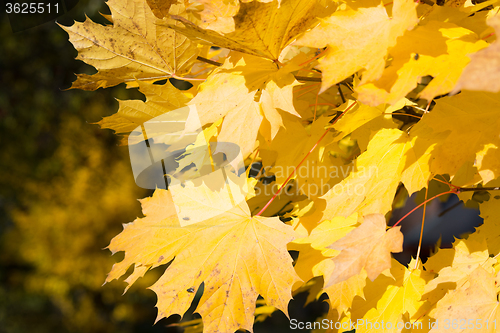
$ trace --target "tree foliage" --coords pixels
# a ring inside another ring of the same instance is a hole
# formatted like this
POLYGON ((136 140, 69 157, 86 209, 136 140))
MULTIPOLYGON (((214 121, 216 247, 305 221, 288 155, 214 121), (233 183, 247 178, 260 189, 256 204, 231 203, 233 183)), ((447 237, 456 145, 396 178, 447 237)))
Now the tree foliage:
MULTIPOLYGON (((335 325, 363 320, 375 325, 355 326, 357 333, 374 331, 399 332, 406 323, 414 326, 408 331, 457 332, 477 330, 480 321, 484 331, 496 332, 498 313, 499 230, 498 225, 500 158, 500 102, 498 42, 494 40, 500 23, 498 1, 450 1, 438 4, 405 0, 386 1, 280 0, 184 0, 109 0, 108 26, 87 20, 65 28, 79 58, 99 70, 95 75, 79 75, 72 88, 93 90, 123 83, 142 92, 148 100, 121 101, 118 113, 100 121, 101 126, 125 135, 153 118, 184 106, 196 107, 205 138, 211 142, 231 142, 238 146, 248 168, 259 162, 264 166, 257 176, 246 178, 246 200, 225 211, 213 192, 206 201, 199 198, 209 192, 208 185, 187 185, 176 191, 157 189, 151 198, 142 199, 144 217, 125 225, 123 232, 114 238, 108 248, 113 252, 125 251, 125 259, 114 265, 106 281, 122 277, 132 265, 135 271, 126 279, 128 287, 154 267, 168 265, 164 275, 150 288, 157 294, 158 319, 186 312, 197 294, 201 295, 196 311, 201 315, 205 332, 233 332, 239 329, 252 330, 255 317, 279 309, 286 314, 289 301, 296 292, 307 290, 313 299, 326 292, 331 309, 325 318, 331 322, 330 331, 337 331, 335 325), (490 191, 489 200, 478 203, 485 223, 466 239, 457 239, 452 249, 438 250, 424 265, 418 257, 405 266, 390 257, 402 250, 403 236, 398 225, 386 227, 397 192, 403 185, 410 195, 423 190, 427 199, 431 180, 444 182, 450 189, 434 196, 456 193, 466 203, 477 190, 490 191), (193 83, 191 89, 182 92, 165 79, 181 79, 193 83), (177 215, 186 208, 199 223, 186 225, 177 215), (255 308, 260 294, 267 306, 255 308), (299 252, 294 261, 288 251, 299 252)), ((193 150, 180 159, 182 165, 189 165, 193 150)))

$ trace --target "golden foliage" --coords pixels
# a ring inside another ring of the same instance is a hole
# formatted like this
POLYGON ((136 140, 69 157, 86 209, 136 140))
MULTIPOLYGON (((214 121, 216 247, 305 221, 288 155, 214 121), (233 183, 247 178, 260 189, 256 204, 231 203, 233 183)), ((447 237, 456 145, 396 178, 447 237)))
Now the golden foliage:
MULTIPOLYGON (((311 299, 324 292, 328 295, 331 308, 326 318, 343 323, 360 319, 392 325, 384 331, 397 332, 397 325, 496 313, 497 290, 493 286, 499 235, 487 231, 497 224, 498 199, 483 202, 481 209, 486 222, 478 234, 456 241, 452 250, 440 250, 421 268, 418 260, 405 267, 391 258, 391 254, 402 251, 403 236, 398 226, 387 230, 386 215, 391 211, 398 188, 403 185, 410 194, 425 188, 438 175, 449 175, 450 194, 496 182, 500 175, 499 93, 468 92, 437 98, 476 80, 466 67, 473 52, 471 67, 493 72, 484 76, 486 86, 496 87, 496 46, 480 38, 489 24, 496 28, 497 8, 466 2, 447 3, 445 7, 404 0, 385 3, 370 0, 337 2, 327 0, 237 1, 159 1, 130 0, 120 3, 110 1, 113 26, 101 26, 88 21, 65 28, 81 59, 99 70, 94 76, 80 76, 73 87, 93 90, 125 82, 129 87, 138 86, 148 101, 122 101, 118 113, 99 122, 102 126, 126 133, 159 115, 185 105, 198 112, 199 124, 190 114, 183 133, 198 130, 210 142, 229 142, 237 145, 248 168, 256 160, 265 166, 255 179, 248 179, 247 202, 234 202, 233 194, 223 195, 221 191, 232 185, 214 186, 196 178, 173 190, 157 189, 152 197, 141 200, 145 216, 125 225, 123 231, 110 242, 111 252, 125 251, 125 259, 114 265, 106 281, 120 278, 133 265, 135 270, 125 281, 131 286, 150 269, 169 264, 164 274, 151 288, 158 296, 158 319, 186 312, 203 283, 204 289, 196 310, 202 317, 204 332, 233 332, 238 329, 252 330, 255 315, 267 315, 275 308, 255 308, 259 294, 267 305, 286 312, 292 294, 307 289, 311 299), (171 84, 153 85, 153 81, 164 78, 182 78, 195 84, 188 92, 179 92, 171 84), (216 61, 210 58, 207 45, 226 49, 216 61), (287 250, 299 252, 294 265, 287 250), (463 303, 457 307, 449 306, 454 296, 463 303), (474 298, 471 310, 464 307, 469 298, 474 298)), ((201 141, 197 140, 178 161, 184 167, 189 166, 201 141)), ((217 166, 209 153, 213 172, 217 166)), ((203 329, 197 322, 191 329, 203 329)), ((357 332, 371 331, 361 327, 357 332)))

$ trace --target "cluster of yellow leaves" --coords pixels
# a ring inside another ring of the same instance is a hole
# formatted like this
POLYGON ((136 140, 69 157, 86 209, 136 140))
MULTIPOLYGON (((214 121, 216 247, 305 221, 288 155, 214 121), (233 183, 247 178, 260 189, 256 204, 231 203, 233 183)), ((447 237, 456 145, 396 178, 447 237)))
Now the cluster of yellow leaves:
MULTIPOLYGON (((196 310, 202 317, 204 332, 233 332, 239 329, 253 330, 254 315, 278 309, 286 314, 289 301, 295 293, 308 289, 311 300, 326 292, 331 309, 326 318, 341 325, 359 320, 384 324, 383 332, 401 332, 400 325, 412 324, 414 331, 444 332, 443 326, 427 325, 450 319, 475 318, 493 321, 498 316, 497 282, 500 265, 496 258, 500 250, 498 198, 493 198, 480 205, 485 224, 469 239, 456 241, 453 249, 440 250, 424 265, 414 260, 407 267, 392 259, 390 254, 402 251, 403 236, 398 227, 387 229, 386 216, 391 211, 398 188, 403 185, 410 195, 424 188, 435 175, 447 174, 455 186, 497 186, 500 175, 500 52, 492 32, 499 33, 500 8, 496 0, 475 5, 470 1, 438 4, 398 0, 393 2, 314 0, 108 0, 111 14, 105 16, 112 24, 103 26, 88 20, 65 28, 79 53, 78 58, 99 70, 95 75, 79 75, 72 88, 93 90, 123 83, 138 88, 146 97, 146 101, 120 101, 119 112, 100 121, 99 125, 125 135, 155 117, 187 105, 196 109, 207 140, 237 144, 248 168, 256 160, 265 166, 256 178, 249 178, 247 200, 228 209, 206 185, 180 187, 175 193, 161 189, 142 201, 144 217, 124 225, 124 231, 111 241, 111 252, 126 251, 124 260, 114 265, 106 281, 122 277, 132 265, 135 271, 127 277, 128 288, 153 267, 168 265, 164 275, 150 288, 158 295, 158 319, 186 312, 197 296, 199 300, 196 310), (173 78, 193 82, 191 90, 181 92, 169 82, 160 85, 158 81, 173 78), (199 222, 187 225, 179 221, 178 210, 186 209, 199 222), (256 306, 259 294, 269 307, 261 311, 256 306), (227 50, 215 58, 212 46, 227 50), (287 251, 299 251, 295 263, 287 251)), ((381 330, 355 326, 357 333, 381 330)), ((189 147, 181 166, 190 164, 189 147)), ((188 121, 185 130, 195 130, 195 124, 188 121)))

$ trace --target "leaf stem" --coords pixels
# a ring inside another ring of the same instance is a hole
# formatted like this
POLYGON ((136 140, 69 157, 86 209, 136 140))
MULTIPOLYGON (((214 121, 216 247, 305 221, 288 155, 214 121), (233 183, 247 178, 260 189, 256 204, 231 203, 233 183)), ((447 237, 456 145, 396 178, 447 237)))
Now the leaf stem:
MULTIPOLYGON (((487 191, 500 190, 500 187, 485 187, 465 188, 461 187, 444 182, 434 178, 434 180, 444 183, 454 188, 448 191, 438 194, 429 199, 426 200, 417 206, 405 215, 392 226, 393 227, 397 226, 404 219, 423 205, 424 205, 424 216, 425 214, 425 207, 426 203, 440 196, 447 194, 457 194, 461 192, 470 191, 487 191)), ((427 196, 427 187, 426 189, 426 198, 427 196)), ((422 225, 422 231, 423 229, 423 223, 422 225)))
POLYGON ((495 34, 495 32, 493 32, 489 34, 482 38, 481 39, 481 40, 485 40, 489 38, 490 37, 494 36, 495 34))
POLYGON ((392 227, 396 227, 400 222, 423 205, 424 205, 428 202, 433 200, 434 199, 443 195, 450 194, 454 194, 458 192, 455 190, 448 190, 450 191, 443 192, 434 196, 431 198, 426 200, 422 203, 417 206, 405 215, 392 226, 392 227))
POLYGON ((303 92, 295 97, 298 97, 296 98, 301 97, 309 93, 313 93, 312 92, 317 89, 315 88, 320 88, 321 84, 322 83, 317 83, 309 85, 308 85, 295 91, 297 93, 306 90, 308 91, 303 92), (311 88, 313 89, 310 89, 311 88), (307 90, 308 89, 310 90, 307 90))
MULTIPOLYGON (((425 222, 426 208, 427 203, 425 201, 424 203, 423 214, 422 218, 422 222, 420 235, 418 248, 417 250, 416 261, 414 269, 417 269, 418 265, 419 259, 422 243, 424 227, 425 222)), ((426 188, 425 196, 425 200, 427 200, 428 196, 429 181, 426 188)))
POLYGON ((294 174, 296 170, 307 158, 313 151, 319 143, 326 135, 330 130, 331 129, 327 129, 324 133, 312 148, 306 155, 302 160, 294 169, 292 172, 278 190, 277 192, 256 215, 256 216, 260 216, 274 200, 294 174))
MULTIPOLYGON (((294 169, 290 175, 289 175, 285 181, 280 187, 277 192, 256 215, 256 216, 260 216, 274 200, 279 194, 283 188, 284 188, 295 172, 300 166, 314 150, 330 130, 330 128, 328 128, 306 155, 299 163, 294 169)), ((356 101, 344 111, 342 113, 332 124, 332 126, 336 122, 349 110, 355 105, 358 103, 356 101)))
POLYGON ((327 48, 326 48, 323 50, 314 57, 298 65, 300 66, 304 66, 314 61, 322 56, 323 56, 323 54, 329 49, 327 48))
POLYGON ((453 187, 457 194, 458 193, 470 191, 493 191, 500 190, 500 187, 462 187, 455 185, 452 184, 448 182, 440 180, 434 177, 433 179, 437 181, 445 184, 449 186, 449 187, 453 187))
POLYGON ((440 182, 449 186, 449 187, 453 187, 456 191, 457 190, 461 187, 452 184, 446 181, 441 180, 436 178, 437 177, 433 177, 433 180, 440 182))

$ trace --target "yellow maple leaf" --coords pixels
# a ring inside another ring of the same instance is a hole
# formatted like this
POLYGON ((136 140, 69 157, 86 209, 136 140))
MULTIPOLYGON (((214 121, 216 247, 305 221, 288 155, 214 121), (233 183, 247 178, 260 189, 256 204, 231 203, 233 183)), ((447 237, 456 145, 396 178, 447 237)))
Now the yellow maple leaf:
POLYGON ((498 332, 498 323, 500 320, 500 310, 495 283, 495 275, 481 267, 477 267, 471 274, 467 282, 448 294, 439 301, 436 308, 429 315, 436 320, 434 323, 430 333, 479 332, 491 333, 498 332))
POLYGON ((415 145, 429 146, 429 141, 435 143, 430 155, 430 171, 434 174, 448 174, 453 177, 463 165, 475 166, 485 183, 500 176, 500 162, 498 158, 498 150, 500 146, 500 130, 500 94, 465 91, 455 96, 438 99, 431 113, 425 115, 412 129, 412 135, 416 138, 415 145), (464 137, 471 138, 464 141, 464 137))
MULTIPOLYGON (((372 107, 365 104, 358 103, 357 101, 348 101, 348 105, 356 104, 352 109, 347 111, 332 127, 337 131, 338 131, 340 135, 344 136, 353 132, 375 118, 382 116, 386 113, 390 113, 392 111, 387 109, 385 105, 377 107, 372 107)), ((401 105, 400 109, 401 108, 405 105, 401 105)))
POLYGON ((199 26, 204 29, 208 29, 219 32, 224 34, 232 32, 235 30, 235 25, 233 17, 237 14, 240 8, 239 0, 198 0, 190 7, 200 8, 202 9, 196 11, 200 18, 199 26))
POLYGON ((430 168, 431 151, 437 143, 435 141, 425 140, 421 138, 416 134, 412 132, 408 139, 405 164, 405 168, 401 175, 401 180, 408 192, 409 196, 427 186, 432 175, 430 168))
MULTIPOLYGON (((392 258, 391 268, 386 274, 382 273, 374 282, 368 282, 364 290, 366 300, 362 300, 358 298, 353 302, 351 313, 351 319, 357 323, 356 332, 400 332, 407 320, 412 318, 424 308, 428 308, 421 299, 426 282, 430 279, 432 275, 421 269, 409 269, 398 262, 392 258), (372 328, 378 324, 379 329, 372 328)), ((409 263, 409 267, 415 267, 415 261, 413 260, 409 263)))
POLYGON ((385 103, 394 104, 414 89, 422 77, 429 75, 434 78, 429 83, 418 96, 429 101, 435 97, 450 92, 456 84, 463 68, 471 60, 466 56, 487 46, 486 42, 479 39, 477 35, 469 30, 446 22, 430 21, 426 25, 420 26, 411 31, 406 32, 389 51, 393 59, 378 80, 373 82, 367 82, 356 87, 361 102, 374 106, 385 103), (448 66, 453 62, 453 67, 448 66))
POLYGON ((300 34, 308 29, 315 21, 320 1, 316 0, 307 1, 297 0, 284 0, 280 3, 274 1, 270 3, 264 3, 255 1, 241 4, 238 13, 234 18, 235 28, 233 32, 222 35, 217 32, 203 29, 193 23, 179 16, 171 16, 178 21, 180 25, 165 23, 173 29, 180 32, 186 36, 201 43, 208 43, 233 50, 274 60, 278 59, 282 50, 300 34))
POLYGON ((232 142, 239 145, 245 158, 252 151, 264 116, 273 130, 266 139, 271 140, 283 123, 277 108, 294 115, 300 117, 293 107, 293 97, 292 90, 298 83, 290 72, 288 67, 278 69, 274 63, 268 60, 247 55, 239 54, 233 54, 224 64, 212 72, 205 82, 200 85, 198 94, 188 104, 195 105, 202 125, 213 122, 225 116, 218 140, 232 142), (256 101, 258 89, 263 89, 260 100, 256 101), (240 130, 244 127, 245 131, 240 130))
MULTIPOLYGON (((197 23, 199 27, 219 32, 220 33, 225 34, 235 31, 235 26, 234 17, 238 12, 240 8, 240 2, 243 3, 251 2, 254 0, 202 0, 190 1, 186 0, 184 1, 188 11, 191 12, 200 17, 200 19, 197 23)), ((167 16, 162 14, 166 11, 162 10, 166 5, 160 1, 150 0, 148 2, 152 8, 156 8, 158 15, 154 14, 159 18, 163 18, 167 16)), ((273 2, 275 0, 255 0, 263 3, 273 2)), ((278 0, 279 5, 282 0, 278 0)))
POLYGON ((474 233, 467 240, 456 239, 453 249, 441 249, 425 263, 425 267, 428 272, 437 272, 438 276, 426 285, 424 298, 433 303, 442 298, 450 289, 454 289, 462 284, 469 279, 471 274, 477 267, 481 266, 489 271, 493 271, 492 267, 497 261, 491 258, 490 259, 486 241, 482 235, 474 233))
MULTIPOLYGON (((413 147, 412 140, 406 133, 396 129, 382 129, 376 133, 370 141, 367 150, 358 157, 353 171, 343 180, 334 186, 323 196, 315 199, 315 211, 300 218, 302 224, 307 224, 337 216, 349 216, 356 212, 363 216, 369 214, 385 214, 392 209, 392 202, 402 176, 406 169, 415 170, 415 164, 423 163, 418 159, 405 157, 413 147)), ((412 187, 425 186, 431 174, 422 168, 423 174, 414 180, 408 179, 412 187), (412 183, 412 181, 421 183, 412 183)))
POLYGON ((172 110, 185 106, 189 99, 187 95, 177 89, 169 82, 163 85, 155 85, 150 83, 138 81, 139 89, 146 97, 146 102, 138 100, 127 100, 119 101, 119 108, 118 112, 110 116, 104 118, 97 123, 103 128, 111 129, 118 133, 129 133, 139 126, 151 119, 172 110))
POLYGON ((338 182, 342 179, 340 170, 344 167, 344 160, 331 156, 330 151, 339 150, 334 146, 339 142, 334 140, 335 135, 332 131, 324 137, 325 129, 329 124, 331 117, 321 117, 306 128, 291 117, 283 116, 284 124, 268 148, 276 154, 271 154, 261 150, 264 165, 274 165, 269 171, 275 175, 277 184, 280 185, 293 173, 293 178, 297 183, 296 190, 312 198, 319 196, 324 194, 324 189, 333 184, 338 182), (312 153, 308 155, 311 149, 319 140, 323 136, 324 136, 316 148, 312 153), (309 157, 296 169, 294 168, 307 156, 309 157), (286 154, 282 153, 283 147, 287 147, 286 154), (274 163, 270 155, 276 155, 274 163))
MULTIPOLYGON (((72 26, 68 27, 61 26, 69 35, 70 41, 78 51, 78 59, 83 61, 97 69, 98 73, 92 75, 80 74, 71 87, 86 90, 95 90, 101 87, 105 88, 125 82, 130 86, 137 86, 136 80, 147 81, 157 81, 187 72, 193 64, 196 59, 198 52, 197 46, 186 37, 166 27, 154 25, 156 19, 145 0, 133 0, 121 1, 111 0, 107 2, 112 14, 113 25, 104 26, 93 22, 89 19, 81 23, 77 22, 72 26)), ((176 13, 180 11, 180 6, 170 9, 176 13)))
MULTIPOLYGON (((254 188, 249 190, 249 195, 247 195, 247 202, 251 210, 252 214, 256 214, 267 205, 271 198, 273 198, 277 191, 277 189, 274 183, 267 183, 265 184, 261 181, 254 179, 255 183, 254 188)), ((296 203, 307 198, 303 195, 297 195, 298 191, 291 190, 289 191, 281 191, 267 207, 261 215, 262 216, 275 216, 290 208, 294 208, 299 205, 296 203)), ((288 186, 295 186, 292 180, 288 186)))
MULTIPOLYGON (((342 238, 354 229, 357 222, 357 214, 354 214, 347 218, 339 217, 329 220, 324 221, 312 230, 310 234, 306 237, 297 239, 289 244, 289 248, 299 251, 299 256, 294 267, 301 279, 305 281, 317 276, 324 276, 324 281, 328 281, 335 269, 335 265, 330 257, 340 254, 338 250, 326 248, 332 243, 342 238), (311 246, 304 246, 309 243, 311 246)), ((330 310, 336 309, 340 317, 350 306, 355 296, 359 296, 363 297, 363 291, 366 281, 366 273, 363 269, 360 273, 345 280, 322 289, 329 296, 330 310)))
POLYGON ((309 243, 315 249, 322 251, 324 255, 331 256, 339 252, 327 247, 342 238, 355 229, 355 226, 358 222, 358 214, 354 212, 354 214, 346 218, 339 216, 332 219, 324 221, 316 226, 311 231, 307 237, 297 239, 292 243, 309 243))
MULTIPOLYGON (((155 16, 161 19, 169 15, 169 11, 172 6, 180 2, 181 1, 175 0, 146 0, 147 3, 155 16)), ((187 3, 188 5, 187 1, 184 1, 185 6, 187 3)))
MULTIPOLYGON (((336 268, 330 257, 324 255, 325 251, 317 250, 305 243, 299 243, 304 240, 297 240, 298 242, 289 243, 289 249, 299 251, 299 256, 296 261, 294 268, 299 276, 304 281, 308 281, 314 277, 323 276, 325 282, 336 268)), ((332 285, 328 287, 323 287, 318 295, 311 296, 318 296, 325 291, 328 296, 330 307, 330 311, 335 310, 336 314, 336 319, 344 313, 350 308, 355 296, 363 297, 363 289, 366 283, 366 273, 363 269, 359 274, 351 277, 344 281, 332 285)), ((296 284, 293 289, 296 290, 303 284, 296 284)), ((326 251, 339 252, 335 250, 326 249, 326 251)))
POLYGON ((267 82, 271 79, 270 76, 278 71, 275 65, 271 62, 267 60, 255 57, 245 56, 241 54, 232 54, 223 65, 214 70, 205 81, 199 87, 197 95, 191 100, 190 105, 195 105, 202 125, 214 122, 223 117, 230 112, 238 112, 243 113, 247 107, 246 103, 254 102, 256 92, 259 88, 263 88, 267 82))
POLYGON ((239 113, 237 112, 232 112, 225 116, 218 138, 218 142, 231 142, 238 145, 244 158, 246 158, 254 149, 259 128, 263 118, 261 111, 260 104, 249 100, 246 101, 242 101, 241 105, 244 112, 239 113), (245 127, 245 131, 241 129, 245 127))
POLYGON ((489 198, 491 199, 480 204, 480 208, 481 216, 484 220, 483 224, 476 229, 476 232, 481 235, 486 239, 488 246, 489 253, 496 254, 500 252, 500 200, 496 198, 489 198))
POLYGON ((344 237, 330 245, 329 248, 342 251, 341 253, 333 258, 335 268, 325 285, 325 287, 344 281, 353 276, 360 273, 362 269, 366 269, 367 275, 372 281, 384 270, 391 267, 391 252, 397 253, 402 251, 403 236, 398 227, 392 228, 386 232, 386 222, 383 215, 377 214, 365 216, 362 224, 344 237))
POLYGON ((124 226, 124 231, 111 241, 109 248, 112 252, 125 251, 125 257, 123 261, 114 265, 106 280, 108 282, 123 275, 131 264, 135 264, 135 271, 126 281, 131 284, 149 269, 173 261, 162 276, 151 288, 158 296, 158 320, 173 314, 182 314, 186 312, 202 282, 204 283, 204 291, 196 311, 201 314, 206 332, 233 332, 240 328, 252 330, 256 300, 259 294, 271 305, 287 313, 288 302, 291 298, 291 287, 299 279, 292 266, 292 260, 286 249, 286 244, 294 239, 295 235, 292 228, 284 224, 277 218, 251 217, 245 202, 229 211, 223 212, 215 217, 186 227, 181 227, 175 209, 175 205, 182 205, 182 201, 173 202, 170 192, 163 190, 156 190, 152 197, 142 200, 144 217, 124 226))
POLYGON ((395 0, 392 10, 392 18, 388 16, 386 9, 382 3, 375 7, 353 9, 348 7, 344 10, 338 11, 328 18, 322 21, 320 25, 308 32, 293 44, 321 48, 329 46, 325 56, 319 60, 319 67, 322 71, 322 91, 365 68, 363 75, 362 83, 377 79, 381 76, 384 69, 388 49, 396 43, 396 39, 409 29, 413 28, 417 22, 415 2, 408 0, 395 0))
MULTIPOLYGON (((331 309, 335 309, 338 313, 338 317, 339 317, 347 313, 348 309, 352 307, 354 298, 357 296, 364 298, 364 290, 367 280, 366 272, 363 270, 359 273, 351 277, 344 281, 336 283, 323 289, 327 293, 331 309)), ((328 276, 328 270, 321 266, 318 268, 324 271, 325 276, 328 276)), ((333 264, 330 260, 323 263, 330 263, 331 265, 330 271, 335 269, 333 264)))
MULTIPOLYGON (((492 92, 500 92, 500 42, 498 38, 490 46, 471 55, 470 54, 471 61, 465 68, 456 85, 454 92, 457 92, 462 89, 473 90, 478 90, 492 92)), ((496 14, 488 19, 487 24, 494 28, 497 36, 500 34, 500 15, 496 14)))

